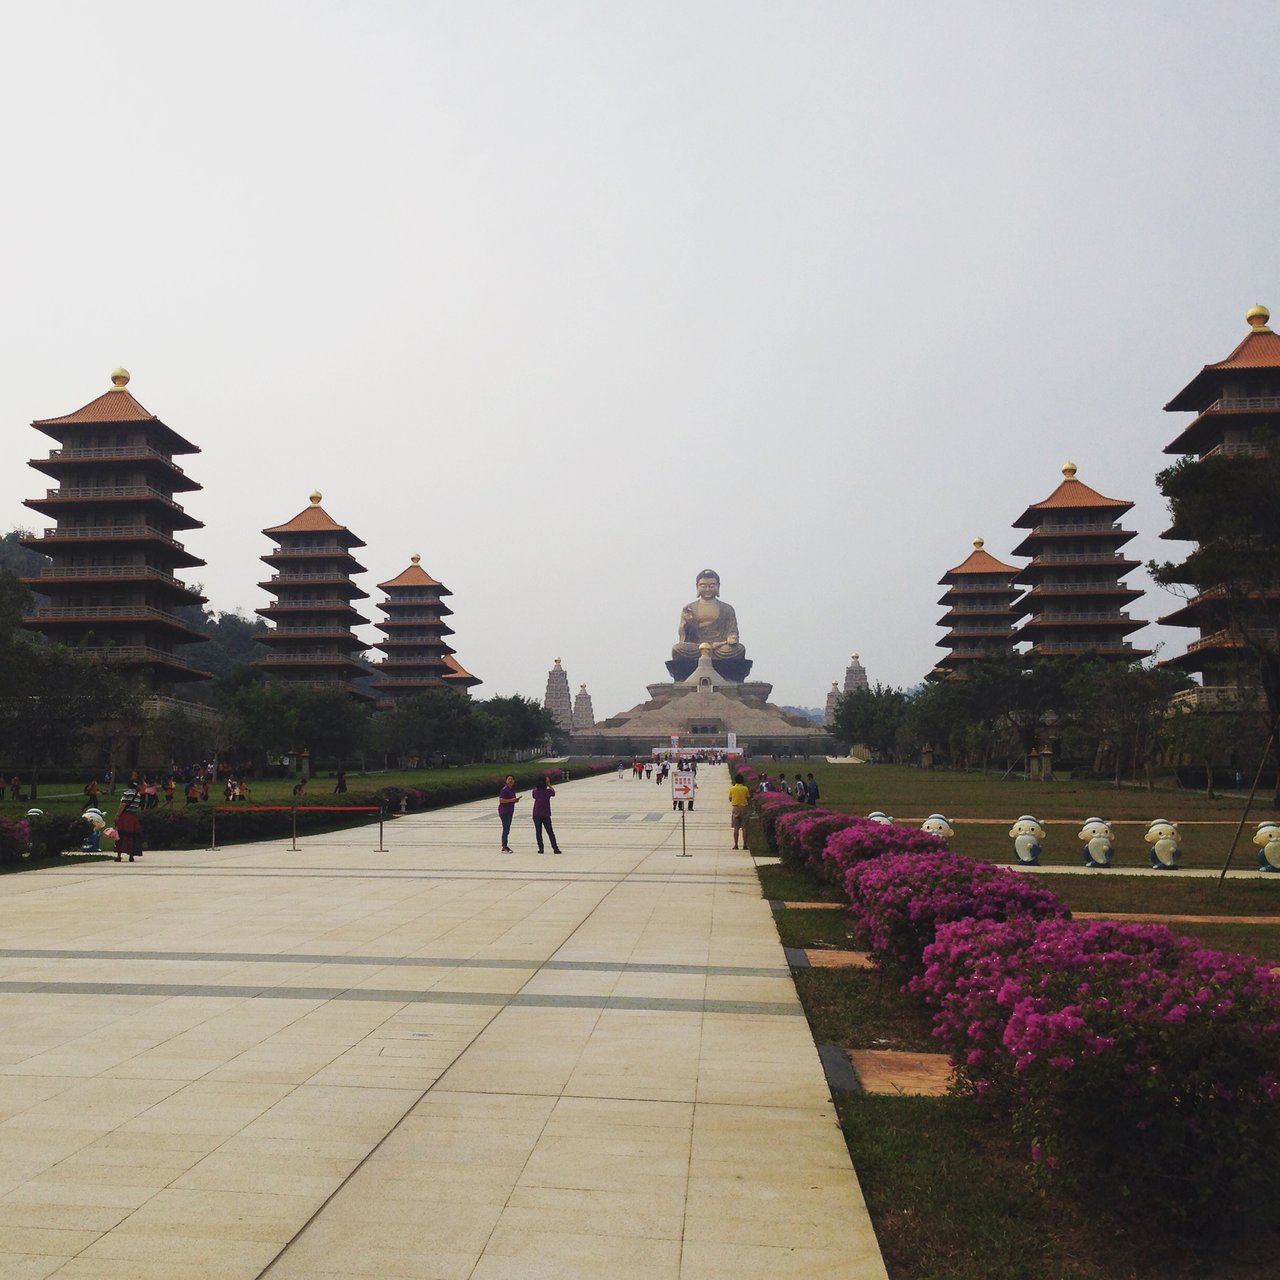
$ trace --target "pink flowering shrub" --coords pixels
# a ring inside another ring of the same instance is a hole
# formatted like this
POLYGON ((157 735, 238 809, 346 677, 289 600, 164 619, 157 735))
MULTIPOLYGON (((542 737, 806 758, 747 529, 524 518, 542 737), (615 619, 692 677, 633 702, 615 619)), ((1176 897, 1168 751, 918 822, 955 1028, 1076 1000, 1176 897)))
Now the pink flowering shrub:
POLYGON ((1117 1185, 1175 1224, 1197 1226, 1221 1218, 1280 1177, 1280 980, 1252 958, 1206 950, 1164 926, 1022 918, 1003 922, 970 920, 940 925, 924 956, 925 970, 910 984, 935 1010, 935 1032, 951 1049, 960 1079, 1010 1109, 1016 1126, 1030 1141, 1033 1161, 1117 1185))
POLYGON ((914 854, 930 854, 944 851, 947 845, 938 838, 917 828, 898 824, 884 824, 864 818, 854 818, 844 827, 828 836, 824 852, 825 859, 829 865, 826 874, 842 886, 846 871, 855 864, 889 853, 914 854))
POLYGON ((0 864, 12 864, 20 861, 28 849, 30 838, 29 823, 24 819, 16 821, 0 818, 0 864))
POLYGON ((775 854, 779 853, 779 848, 776 824, 785 813, 811 813, 810 807, 781 792, 757 793, 755 798, 756 806, 770 851, 775 854))
POLYGON ((1003 920, 1026 916, 1034 918, 1067 917, 1068 909, 1056 895, 1014 872, 944 850, 921 853, 886 853, 874 859, 855 863, 846 870, 844 880, 855 928, 877 962, 914 973, 921 969, 923 953, 942 923, 966 919, 1003 920))
POLYGON ((824 857, 824 851, 829 837, 860 819, 821 808, 807 806, 799 810, 783 814, 777 821, 776 828, 779 852, 788 864, 798 869, 806 870, 820 878, 831 879, 824 857))

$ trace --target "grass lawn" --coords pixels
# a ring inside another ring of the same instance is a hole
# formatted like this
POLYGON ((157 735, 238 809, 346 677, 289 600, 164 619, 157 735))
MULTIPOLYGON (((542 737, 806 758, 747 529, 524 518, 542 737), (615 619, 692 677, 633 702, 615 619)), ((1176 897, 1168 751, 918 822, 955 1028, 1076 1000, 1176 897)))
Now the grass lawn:
MULTIPOLYGON (((347 771, 348 793, 372 792, 387 786, 411 787, 430 792, 438 787, 468 779, 490 779, 496 792, 508 771, 520 777, 551 766, 539 760, 516 763, 501 762, 450 767, 446 769, 347 771)), ((41 783, 35 805, 47 814, 79 813, 86 799, 79 786, 69 783, 41 783)), ((249 780, 251 804, 292 804, 295 777, 249 780)), ((322 805, 334 794, 335 776, 331 771, 309 780, 305 799, 299 803, 322 805)), ((33 804, 30 800, 9 801, 7 787, 0 805, 0 817, 21 818, 33 804)), ((122 784, 117 784, 116 795, 104 794, 99 798, 99 808, 110 818, 118 801, 122 784)), ((590 777, 590 761, 568 761, 571 776, 590 777)), ((210 786, 209 804, 224 804, 223 783, 210 786)), ((174 808, 181 809, 186 805, 180 787, 174 799, 174 808)), ((24 776, 24 795, 29 786, 29 776, 24 776)))
MULTIPOLYGON (((839 1116, 892 1280, 1272 1280, 1280 1247, 1274 1212, 1222 1238, 1180 1238, 1153 1226, 1137 1199, 1116 1198, 1104 1187, 1045 1193, 1032 1179, 1023 1145, 975 1099, 843 1095, 836 1100, 839 1116)), ((798 969, 792 972, 816 1041, 844 1047, 938 1051, 925 1007, 876 970, 798 969)), ((825 766, 820 778, 823 806, 864 813, 875 808, 921 819, 936 808, 981 834, 977 818, 1034 811, 1043 821, 1054 812, 1047 804, 1023 805, 1029 786, 878 766, 825 766), (856 779, 884 779, 874 791, 856 779)), ((1230 879, 1218 890, 1215 881, 1166 875, 1124 875, 1109 871, 1087 876, 1037 876, 1075 911, 1280 917, 1280 880, 1230 879)), ((1171 923, 1172 929, 1212 947, 1280 961, 1280 925, 1240 922, 1171 923)), ((853 946, 842 910, 781 910, 775 916, 785 945, 853 946)), ((833 889, 785 866, 760 867, 762 895, 774 900, 830 902, 833 889)), ((1099 804, 1099 797, 1117 797, 1109 787, 1083 786, 1053 793, 1075 824, 1097 812, 1113 817, 1124 810, 1099 804)), ((1188 813, 1203 815, 1203 797, 1162 793, 1158 815, 1183 824, 1188 813)), ((754 823, 751 846, 764 852, 763 832, 754 823)), ((1010 861, 1003 828, 999 833, 1000 862, 1010 861)), ((1235 865, 1254 866, 1252 846, 1235 865)), ((1135 793, 1144 813, 1149 796, 1135 793)))
MULTIPOLYGON (((1157 817, 1178 823, 1182 834, 1182 865, 1189 868, 1220 868, 1244 807, 1245 792, 1232 792, 1212 801, 1196 791, 1147 789, 1068 780, 1041 784, 989 774, 930 771, 890 765, 834 765, 821 761, 805 761, 805 773, 812 769, 819 784, 822 807, 864 814, 878 809, 905 823, 917 825, 932 812, 943 812, 957 831, 951 847, 970 856, 1002 863, 1012 862, 1012 843, 1006 834, 1014 821, 1025 812, 1037 817, 1048 833, 1041 861, 1047 865, 1080 865, 1083 860, 1077 834, 1086 817, 1097 816, 1115 824, 1116 868, 1149 865, 1148 847, 1143 839, 1147 825, 1157 817)), ((1256 849, 1249 843, 1257 822, 1276 815, 1268 793, 1257 796, 1231 866, 1249 870, 1256 866, 1256 849)), ((761 772, 774 772, 771 761, 752 761, 761 772)))

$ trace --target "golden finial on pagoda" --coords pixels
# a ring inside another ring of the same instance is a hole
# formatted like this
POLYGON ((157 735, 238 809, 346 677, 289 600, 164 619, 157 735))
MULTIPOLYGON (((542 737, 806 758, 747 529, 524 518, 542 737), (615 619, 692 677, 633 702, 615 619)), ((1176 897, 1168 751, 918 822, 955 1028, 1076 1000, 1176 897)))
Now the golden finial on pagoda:
POLYGON ((1249 309, 1246 313, 1246 319, 1254 332, 1263 333, 1269 333, 1274 332, 1268 326, 1270 315, 1269 309, 1259 303, 1249 309))
POLYGON ((411 564, 416 565, 420 563, 421 555, 415 552, 411 557, 411 564))
POLYGON ((122 389, 127 385, 130 380, 130 375, 128 371, 122 367, 118 367, 110 374, 113 389, 122 389))
POLYGON ((561 664, 561 658, 558 656, 554 658, 554 663, 558 668, 561 664))
POLYGON ((859 660, 859 653, 854 651, 851 655, 851 661, 856 664, 859 660))
POLYGON ((985 542, 983 537, 979 536, 973 539, 973 545, 976 551, 983 549, 985 542))
POLYGON ((1065 479, 1072 480, 1076 478, 1077 468, 1075 462, 1068 461, 1062 465, 1062 473, 1065 479))
POLYGON ((832 690, 838 690, 839 686, 838 681, 832 680, 832 690))
POLYGON ((710 655, 712 647, 710 643, 706 641, 704 641, 699 644, 699 650, 700 656, 705 657, 710 655))
POLYGON ((584 691, 586 690, 586 686, 585 682, 581 682, 580 685, 580 689, 584 691))
POLYGON ((312 506, 318 506, 322 499, 322 493, 317 490, 313 490, 310 495, 309 501, 312 506))

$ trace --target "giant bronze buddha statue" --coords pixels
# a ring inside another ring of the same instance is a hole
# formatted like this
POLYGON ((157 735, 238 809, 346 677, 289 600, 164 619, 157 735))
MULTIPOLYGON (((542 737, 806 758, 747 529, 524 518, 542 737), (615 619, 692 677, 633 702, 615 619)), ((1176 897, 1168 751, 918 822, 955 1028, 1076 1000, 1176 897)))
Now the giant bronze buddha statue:
POLYGON ((696 576, 697 598, 682 609, 679 622, 678 642, 672 648, 672 660, 666 665, 675 680, 687 679, 697 665, 701 645, 708 643, 714 667, 726 679, 741 681, 748 675, 752 664, 746 660, 745 649, 740 640, 735 610, 727 603, 719 599, 720 579, 715 570, 705 569, 696 576))

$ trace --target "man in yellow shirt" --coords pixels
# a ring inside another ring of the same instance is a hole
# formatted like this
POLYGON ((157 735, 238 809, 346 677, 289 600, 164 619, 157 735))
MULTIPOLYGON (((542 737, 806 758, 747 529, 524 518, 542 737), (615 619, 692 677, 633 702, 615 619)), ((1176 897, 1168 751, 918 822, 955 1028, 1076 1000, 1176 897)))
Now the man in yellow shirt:
POLYGON ((729 789, 729 799, 731 807, 731 823, 735 850, 739 847, 738 843, 739 831, 742 836, 742 849, 748 850, 748 824, 750 793, 740 772, 734 775, 734 782, 729 789))

